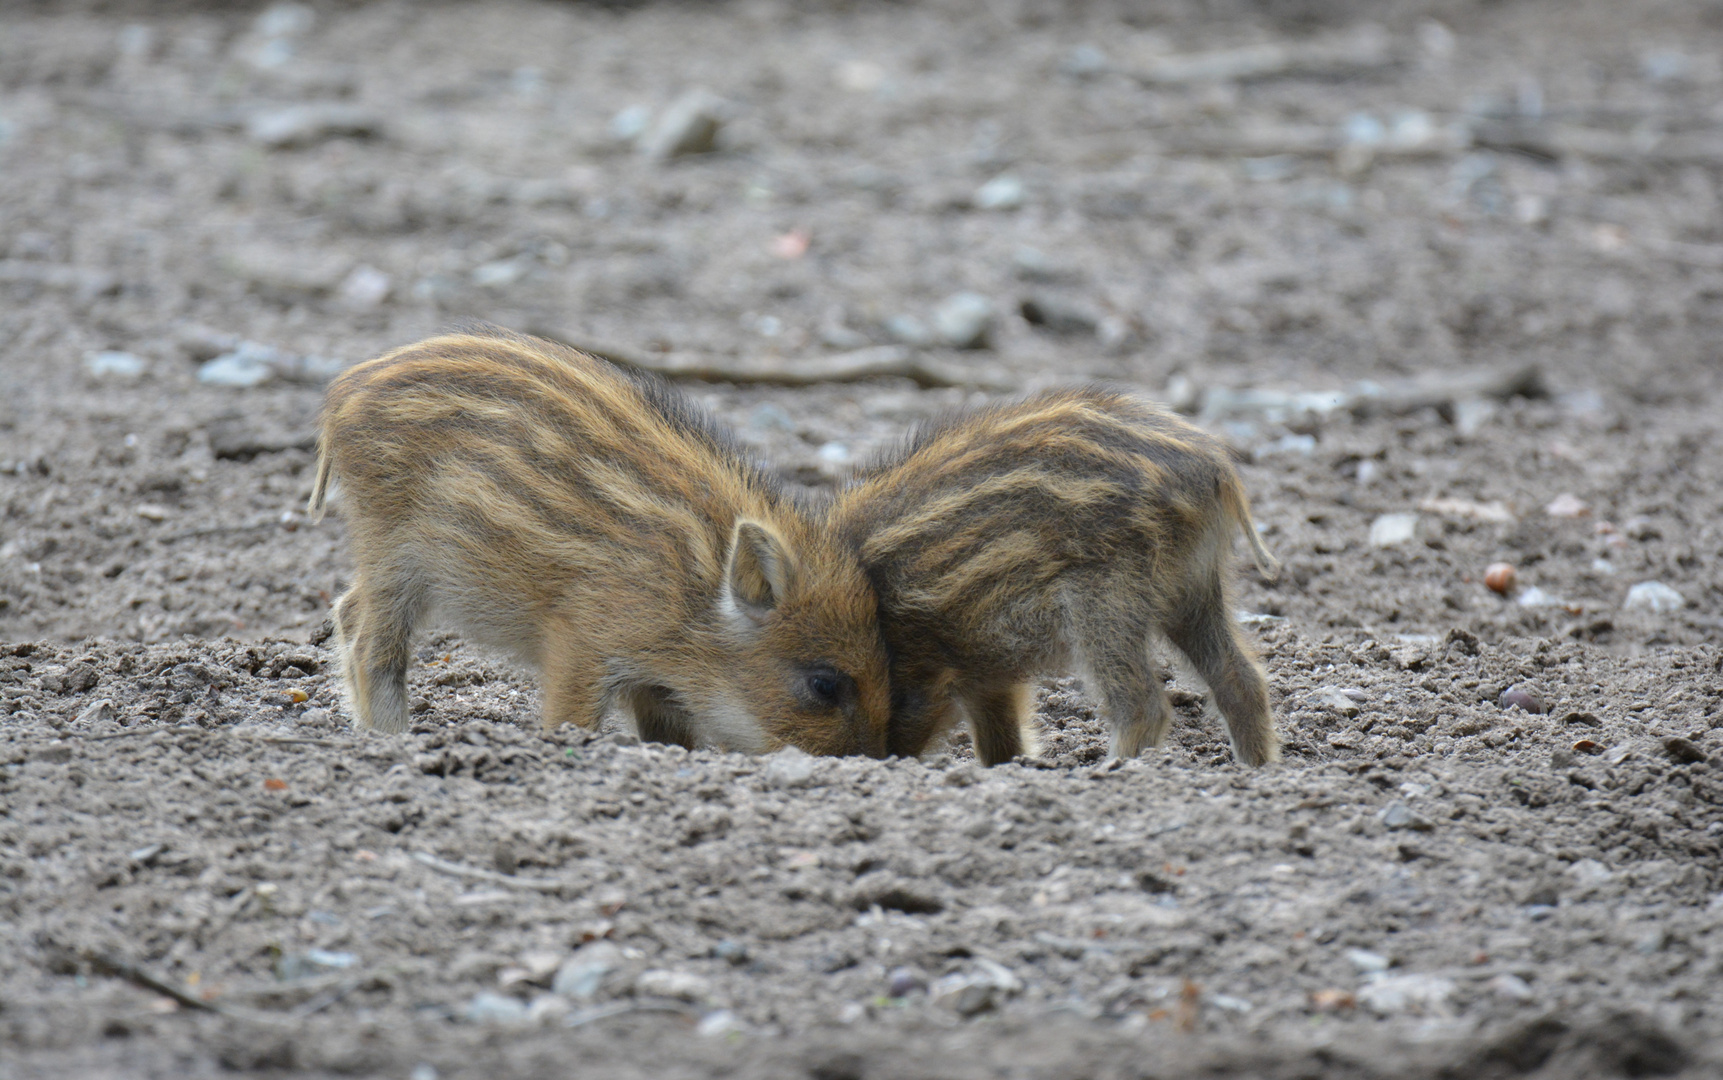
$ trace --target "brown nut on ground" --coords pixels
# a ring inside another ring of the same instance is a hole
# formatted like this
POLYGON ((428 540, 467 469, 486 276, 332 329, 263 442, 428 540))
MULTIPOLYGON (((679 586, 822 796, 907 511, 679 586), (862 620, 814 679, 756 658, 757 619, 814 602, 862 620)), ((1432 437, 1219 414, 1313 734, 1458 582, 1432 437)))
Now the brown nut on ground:
POLYGON ((1513 565, 1505 562, 1492 563, 1487 569, 1483 580, 1487 587, 1498 594, 1507 595, 1513 588, 1517 579, 1517 571, 1513 565))

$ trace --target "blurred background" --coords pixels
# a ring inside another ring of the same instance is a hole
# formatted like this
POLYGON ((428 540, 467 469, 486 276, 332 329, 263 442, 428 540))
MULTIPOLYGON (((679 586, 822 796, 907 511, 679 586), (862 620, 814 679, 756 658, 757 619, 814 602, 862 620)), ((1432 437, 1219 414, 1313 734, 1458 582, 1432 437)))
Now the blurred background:
POLYGON ((1126 382, 1189 412, 1236 446, 1288 583, 1246 589, 1250 609, 1340 632, 1562 634, 1626 648, 1715 639, 1720 620, 1716 327, 1722 319, 1723 5, 1711 3, 1239 0, 641 3, 379 3, 39 3, 6 5, 0 20, 0 633, 13 638, 302 635, 320 620, 343 572, 339 522, 304 522, 314 413, 333 370, 471 317, 543 334, 673 375, 793 482, 818 489, 920 418, 969 399, 1085 377, 1126 382), (1502 558, 1520 567, 1508 592, 1485 588, 1484 566, 1502 558))

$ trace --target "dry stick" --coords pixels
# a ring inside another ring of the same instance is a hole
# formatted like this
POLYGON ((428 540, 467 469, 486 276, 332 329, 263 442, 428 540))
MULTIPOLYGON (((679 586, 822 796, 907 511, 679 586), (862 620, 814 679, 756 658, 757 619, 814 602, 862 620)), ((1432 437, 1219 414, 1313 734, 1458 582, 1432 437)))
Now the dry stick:
POLYGON ((279 522, 268 522, 250 525, 218 526, 188 530, 153 538, 160 543, 173 543, 180 540, 202 538, 212 536, 264 531, 282 527, 279 522))
POLYGON ((561 891, 565 886, 564 882, 519 877, 467 866, 443 860, 425 852, 412 852, 412 859, 435 871, 452 876, 476 879, 496 883, 508 887, 532 891, 552 893, 561 891))
POLYGON ((1455 155, 1475 148, 1507 151, 1551 161, 1572 158, 1621 163, 1723 165, 1723 139, 1713 133, 1631 134, 1567 125, 1502 121, 1440 127, 1415 140, 1399 143, 1388 140, 1372 144, 1349 143, 1343 133, 1331 127, 1300 125, 1272 125, 1217 132, 1169 130, 1157 134, 1157 142, 1165 152, 1227 156, 1256 157, 1282 155, 1323 157, 1355 148, 1375 160, 1420 158, 1455 155))
POLYGON ((134 964, 114 956, 88 948, 66 950, 89 964, 97 973, 117 977, 170 998, 184 1007, 225 1015, 229 1013, 226 1009, 189 993, 134 964))
POLYGON ((1532 398, 1547 397, 1549 392, 1540 368, 1535 364, 1504 370, 1483 369, 1453 372, 1439 372, 1420 377, 1383 384, 1369 392, 1352 394, 1349 406, 1353 412, 1403 414, 1471 399, 1508 400, 1517 396, 1532 398))
POLYGON ((1237 81, 1297 75, 1323 77, 1347 75, 1387 67, 1397 61, 1387 34, 1378 28, 1368 28, 1355 33, 1296 42, 1273 42, 1209 52, 1163 57, 1143 66, 1116 70, 1147 85, 1176 85, 1205 82, 1237 81))
POLYGON ((589 1008, 570 1015, 564 1023, 566 1027, 577 1027, 612 1017, 639 1012, 666 1012, 692 1016, 697 1014, 698 1010, 688 1004, 668 999, 652 999, 641 1001, 619 1002, 589 1008))
POLYGON ((734 360, 693 353, 647 355, 611 344, 594 342, 553 328, 533 327, 531 332, 617 364, 652 372, 667 378, 729 383, 802 386, 833 382, 851 382, 884 377, 906 377, 924 388, 967 387, 1006 391, 1021 389, 1020 383, 919 354, 900 346, 880 346, 843 353, 777 361, 734 360))
POLYGON ((182 735, 206 735, 215 734, 245 741, 278 745, 310 745, 351 748, 352 744, 307 737, 282 737, 249 735, 220 729, 181 728, 156 725, 119 732, 96 735, 86 735, 75 732, 62 733, 89 742, 106 741, 152 734, 160 732, 182 735))
POLYGON ((1475 124, 1472 129, 1473 140, 1479 147, 1513 151, 1553 160, 1571 156, 1599 161, 1632 162, 1666 165, 1686 164, 1723 165, 1723 139, 1713 133, 1662 134, 1653 132, 1623 133, 1569 125, 1505 121, 1475 124))

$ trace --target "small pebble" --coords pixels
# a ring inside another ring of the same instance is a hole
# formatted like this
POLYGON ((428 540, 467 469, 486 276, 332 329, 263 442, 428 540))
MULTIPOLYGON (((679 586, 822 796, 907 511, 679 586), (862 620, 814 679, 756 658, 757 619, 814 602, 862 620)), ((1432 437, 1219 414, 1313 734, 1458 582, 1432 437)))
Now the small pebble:
POLYGON ((1575 752, 1596 756, 1602 753, 1605 749, 1602 744, 1590 739, 1581 739, 1572 744, 1571 749, 1575 752))
POLYGON ((750 955, 749 951, 745 944, 733 940, 727 939, 719 942, 712 948, 712 955, 734 966, 739 966, 748 962, 750 955))
POLYGON ((899 315, 889 318, 884 324, 884 330, 892 339, 906 345, 921 347, 933 344, 935 339, 933 333, 922 321, 911 315, 899 315))
POLYGON ((89 705, 77 715, 74 723, 81 725, 96 725, 110 723, 115 719, 116 714, 112 701, 106 698, 101 698, 89 705))
POLYGON ((263 110, 253 114, 246 122, 246 132, 251 141, 269 149, 287 149, 307 145, 331 138, 346 136, 368 137, 380 134, 383 127, 381 117, 362 107, 337 103, 318 103, 263 110))
POLYGON ((1484 581, 1487 587, 1498 594, 1507 595, 1512 591, 1517 579, 1517 570, 1513 565, 1505 562, 1498 562, 1490 565, 1486 570, 1484 581))
POLYGON ((1564 493, 1557 496, 1546 508, 1546 512, 1550 517, 1567 518, 1575 518, 1584 516, 1590 513, 1589 505, 1571 493, 1564 493))
POLYGON ((1380 816, 1385 827, 1391 830, 1410 829, 1415 831, 1428 832, 1434 829, 1434 822, 1420 814, 1415 813, 1405 803, 1396 801, 1384 809, 1380 816))
POLYGON ((1002 174, 985 183, 977 190, 972 199, 972 206, 982 210, 1005 210, 1016 209, 1024 203, 1025 189, 1021 180, 1010 174, 1002 174))
POLYGON ((1369 534, 1369 542, 1372 547, 1379 548, 1393 547, 1411 541, 1415 536, 1419 519, 1419 514, 1404 512, 1379 515, 1372 523, 1369 534))
POLYGON ((957 348, 981 348, 986 346, 994 318, 992 303, 985 297, 973 292, 961 292, 949 297, 936 308, 933 316, 934 332, 941 343, 957 348))
POLYGON ((1357 993, 1359 1003, 1372 1011, 1384 1016, 1405 1013, 1444 1016, 1450 1013, 1450 1001, 1456 990, 1456 985, 1451 979, 1423 974, 1406 974, 1393 976, 1384 976, 1363 986, 1357 993))
POLYGON ((722 125, 723 101, 704 89, 695 89, 687 92, 677 99, 638 137, 637 146, 640 153, 650 160, 662 162, 681 156, 709 152, 715 148, 716 137, 722 125))
POLYGON ((606 976, 622 963, 623 957, 620 947, 608 941, 600 940, 584 945, 575 951, 558 969, 552 984, 553 992, 587 1002, 597 995, 606 976))
POLYGON ((704 1000, 710 995, 710 984, 704 977, 694 973, 664 969, 653 969, 641 973, 635 984, 637 994, 654 997, 668 998, 692 1003, 704 1000))
POLYGON ((1703 748, 1689 739, 1677 736, 1663 738, 1662 745, 1667 755, 1674 761, 1680 764, 1688 764, 1705 761, 1707 756, 1703 748))
POLYGON ((1683 596, 1674 589, 1660 582, 1652 581, 1633 585, 1628 591, 1623 607, 1628 610, 1643 609, 1660 613, 1681 610, 1686 602, 1683 596))
POLYGON ((146 362, 142 358, 130 353, 118 351, 101 351, 85 353, 84 362, 86 370, 91 376, 98 378, 112 378, 124 381, 136 380, 143 375, 147 367, 146 362))
POLYGON ((1500 696, 1499 705, 1504 710, 1516 708, 1529 714, 1540 715, 1546 711, 1545 706, 1539 698, 1530 692, 1517 687, 1506 689, 1500 696))
POLYGON ((480 991, 469 1001, 466 1011, 466 1020, 476 1024, 498 1024, 511 1025, 523 1023, 527 1019, 528 1008, 526 1004, 514 998, 491 991, 480 991))
POLYGON ((1495 996, 1501 999, 1514 1002, 1524 1002, 1532 1000, 1534 996, 1532 989, 1522 978, 1511 973, 1502 973, 1489 980, 1486 986, 1495 996))
POLYGON ((797 748, 788 746, 769 755, 763 777, 768 786, 781 789, 790 789, 808 787, 814 779, 818 764, 812 756, 797 748))
POLYGON ((376 309, 388 300, 393 288, 393 280, 389 274, 368 265, 361 265, 353 268, 339 286, 336 292, 344 305, 355 311, 368 311, 376 309))
POLYGON ((649 106, 642 104, 636 104, 625 108, 616 113, 609 123, 608 128, 610 135, 619 142, 632 142, 641 136, 650 125, 652 112, 649 106))
POLYGON ((901 998, 927 990, 928 981, 924 973, 914 967, 899 967, 892 970, 888 977, 888 997, 901 998))
POLYGON ((1386 971, 1391 965, 1390 959, 1384 955, 1371 951, 1358 948, 1349 948, 1344 951, 1345 958, 1360 972, 1370 973, 1386 971))
POLYGON ((1337 711, 1347 718, 1356 717, 1360 711, 1358 701, 1341 689, 1333 687, 1323 687, 1310 694, 1308 700, 1313 704, 1327 707, 1337 711))
POLYGON ((725 1035, 743 1029, 742 1021, 731 1010, 719 1009, 708 1013, 700 1019, 695 1028, 696 1034, 705 1037, 713 1037, 725 1035))
POLYGON ((1540 607, 1557 606, 1562 602, 1551 594, 1536 586, 1530 586, 1520 592, 1516 599, 1518 605, 1524 607, 1540 607))
POLYGON ((1662 538, 1661 530, 1651 519, 1645 516, 1640 515, 1629 518, 1622 526, 1622 532, 1631 539, 1638 541, 1647 541, 1662 538))

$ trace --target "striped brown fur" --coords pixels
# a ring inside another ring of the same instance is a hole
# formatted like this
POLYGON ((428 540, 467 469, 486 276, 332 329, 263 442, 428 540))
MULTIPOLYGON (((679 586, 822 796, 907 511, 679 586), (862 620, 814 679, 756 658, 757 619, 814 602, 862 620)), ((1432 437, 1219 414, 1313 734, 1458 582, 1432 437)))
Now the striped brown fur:
POLYGON ((1242 531, 1258 567, 1271 577, 1279 568, 1256 534, 1240 480, 1221 443, 1156 405, 1113 390, 1094 387, 1043 392, 1023 400, 957 413, 933 422, 855 477, 835 498, 828 520, 859 554, 880 597, 882 626, 892 653, 894 712, 888 748, 895 754, 918 754, 966 715, 980 761, 990 765, 1035 749, 1030 679, 1076 668, 1101 700, 1112 728, 1111 754, 1130 757, 1163 740, 1172 714, 1149 652, 1151 636, 1161 633, 1185 654, 1213 692, 1239 760, 1255 766, 1279 757, 1264 675, 1230 612, 1230 556, 1234 536, 1242 531))
POLYGON ((553 343, 483 327, 414 344, 349 369, 330 385, 322 414, 313 513, 321 512, 331 480, 340 482, 357 576, 335 607, 334 619, 350 706, 359 727, 396 732, 407 726, 406 678, 411 634, 434 614, 477 642, 501 649, 541 673, 545 729, 571 721, 591 729, 612 709, 631 716, 644 738, 759 752, 790 743, 814 753, 883 753, 889 710, 886 655, 876 621, 877 600, 854 555, 734 447, 707 418, 661 382, 553 343))

